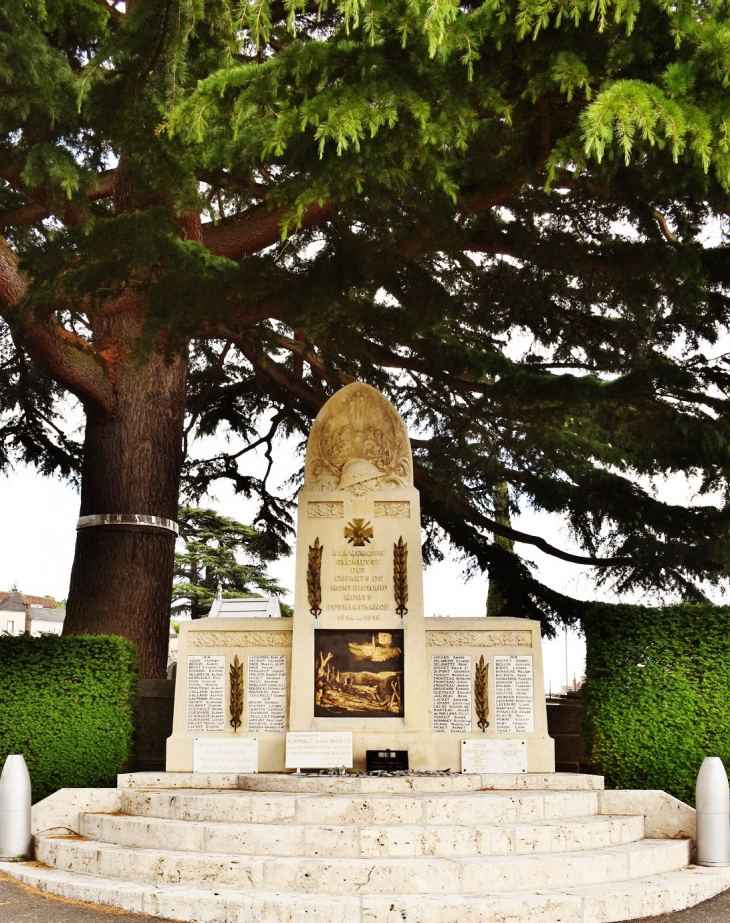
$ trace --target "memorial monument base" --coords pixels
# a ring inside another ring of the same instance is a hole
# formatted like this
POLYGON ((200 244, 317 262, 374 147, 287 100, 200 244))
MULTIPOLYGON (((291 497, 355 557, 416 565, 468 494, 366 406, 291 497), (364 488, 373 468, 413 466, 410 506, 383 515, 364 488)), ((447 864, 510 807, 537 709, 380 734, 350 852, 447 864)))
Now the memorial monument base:
MULTIPOLYGON (((409 728, 403 718, 361 718, 313 717, 302 727, 291 728, 288 719, 292 689, 292 647, 293 625, 291 619, 232 619, 200 620, 181 624, 173 733, 167 744, 167 771, 188 773, 194 770, 196 739, 230 741, 248 737, 258 740, 258 772, 284 772, 287 730, 322 732, 349 730, 352 734, 353 770, 366 770, 366 751, 380 749, 407 750, 411 769, 461 772, 464 741, 478 741, 487 763, 479 766, 480 772, 554 772, 554 742, 547 734, 547 717, 543 685, 540 627, 534 620, 483 618, 425 618, 425 660, 418 677, 427 706, 428 728, 409 728), (486 727, 481 729, 475 685, 478 663, 485 667, 486 727), (231 726, 231 687, 237 669, 241 684, 240 727, 231 726), (520 675, 512 668, 524 667, 520 675)), ((244 767, 230 762, 220 764, 218 772, 242 772, 244 767)), ((315 695, 302 681, 303 695, 315 695)), ((407 672, 404 677, 406 688, 410 680, 407 672)))

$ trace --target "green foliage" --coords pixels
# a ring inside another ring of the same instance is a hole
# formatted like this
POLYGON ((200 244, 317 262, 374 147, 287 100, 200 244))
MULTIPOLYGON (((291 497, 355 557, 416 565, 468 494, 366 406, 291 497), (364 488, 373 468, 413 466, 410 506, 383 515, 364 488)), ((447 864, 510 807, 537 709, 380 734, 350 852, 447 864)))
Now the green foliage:
POLYGON ((189 612, 194 619, 207 615, 220 586, 224 598, 254 597, 262 594, 278 596, 286 592, 277 581, 266 574, 265 562, 275 556, 279 549, 270 547, 267 534, 223 516, 213 510, 182 506, 179 511, 180 538, 186 548, 175 555, 175 574, 172 597, 174 613, 189 612), (243 556, 249 559, 246 564, 238 560, 243 556))
POLYGON ((22 754, 28 766, 34 803, 63 787, 114 787, 117 774, 129 766, 132 756, 137 675, 137 658, 134 646, 122 638, 106 636, 64 637, 45 635, 38 638, 26 635, 0 637, 0 764, 11 754, 22 754))
POLYGON ((255 47, 270 52, 253 60, 235 61, 200 81, 166 123, 173 134, 206 144, 206 164, 219 167, 259 161, 295 166, 294 186, 299 187, 289 219, 296 224, 308 203, 377 188, 401 189, 415 174, 430 187, 456 199, 464 154, 504 126, 528 117, 523 101, 554 106, 548 184, 554 181, 559 169, 587 171, 588 162, 617 154, 627 163, 644 161, 651 148, 668 149, 675 161, 684 156, 706 173, 711 167, 726 191, 730 188, 727 83, 730 78, 730 34, 726 10, 718 3, 709 14, 705 4, 641 5, 635 0, 579 0, 568 5, 556 0, 494 0, 468 7, 447 1, 429 4, 372 0, 336 6, 321 1, 316 22, 308 15, 308 3, 291 3, 286 23, 272 21, 272 0, 245 5, 241 22, 255 47), (517 59, 525 77, 500 68, 499 62, 517 59), (321 166, 310 160, 315 145, 321 166), (575 105, 579 93, 585 104, 575 105))
POLYGON ((705 756, 720 756, 726 767, 730 767, 730 714, 727 705, 730 694, 730 607, 685 604, 658 608, 616 605, 597 605, 589 609, 583 621, 587 645, 586 682, 583 688, 584 716, 588 761, 605 774, 607 785, 630 789, 661 789, 692 805, 697 774, 705 756))
POLYGON ((507 484, 513 507, 561 514, 584 557, 620 589, 661 589, 695 601, 730 574, 730 364, 718 344, 730 324, 728 225, 730 206, 730 22, 727 3, 651 0, 484 0, 251 1, 141 0, 127 13, 93 0, 9 1, 0 10, 0 226, 20 256, 30 284, 22 299, 4 308, 0 356, 0 467, 20 459, 74 478, 81 469, 82 449, 63 419, 65 388, 89 407, 83 377, 55 367, 41 348, 25 348, 24 324, 63 329, 54 346, 72 344, 72 360, 88 356, 113 389, 128 354, 138 366, 156 352, 189 358, 186 437, 229 434, 237 447, 208 458, 187 457, 182 469, 185 498, 198 503, 219 478, 262 500, 254 525, 281 552, 292 536, 291 504, 246 467, 246 453, 265 447, 269 461, 278 436, 301 438, 327 397, 354 378, 381 388, 396 403, 414 434, 414 474, 422 496, 426 556, 434 557, 443 538, 462 552, 470 569, 498 573, 505 614, 575 621, 583 607, 539 584, 519 555, 492 541, 496 485, 507 484), (661 502, 647 485, 656 477, 680 473, 695 477, 699 498, 686 506, 661 502), (142 332, 134 344, 120 339, 99 355, 94 343, 109 340, 120 298, 134 302, 142 332), (203 216, 202 239, 181 237, 182 219, 203 216), (119 162, 124 196, 115 202, 109 177, 119 162))

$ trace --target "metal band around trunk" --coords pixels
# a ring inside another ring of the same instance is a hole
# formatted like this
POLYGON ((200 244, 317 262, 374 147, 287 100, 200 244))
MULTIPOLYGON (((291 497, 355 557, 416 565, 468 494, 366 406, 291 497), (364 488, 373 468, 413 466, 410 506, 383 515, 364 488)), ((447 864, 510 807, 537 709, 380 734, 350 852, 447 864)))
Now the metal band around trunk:
POLYGON ((179 526, 175 521, 161 517, 145 514, 129 514, 111 513, 109 514, 96 514, 83 516, 78 519, 76 529, 80 530, 85 528, 115 525, 130 526, 141 526, 157 528, 173 532, 175 536, 179 534, 179 526))

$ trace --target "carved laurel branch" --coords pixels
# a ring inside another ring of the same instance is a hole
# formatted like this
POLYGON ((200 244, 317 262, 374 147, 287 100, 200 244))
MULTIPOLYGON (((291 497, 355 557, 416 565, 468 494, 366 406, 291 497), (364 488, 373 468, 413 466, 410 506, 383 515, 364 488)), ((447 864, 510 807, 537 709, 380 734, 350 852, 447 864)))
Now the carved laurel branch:
POLYGON ((233 728, 235 733, 242 724, 241 718, 243 707, 243 664, 239 662, 238 656, 236 655, 233 662, 230 666, 230 709, 231 717, 230 724, 233 728))
POLYGON ((394 590, 394 597, 396 605, 396 613, 401 617, 408 613, 406 606, 408 599, 407 564, 408 550, 407 543, 404 543, 401 535, 397 543, 394 543, 394 576, 393 580, 394 590))
POLYGON ((307 584, 308 603, 310 607, 310 612, 316 619, 321 613, 321 605, 322 601, 321 588, 321 569, 323 546, 321 546, 317 536, 313 545, 309 546, 308 553, 307 584))
POLYGON ((488 666, 485 662, 482 654, 476 666, 474 690, 475 700, 475 706, 478 719, 478 727, 484 732, 489 725, 488 718, 488 666))

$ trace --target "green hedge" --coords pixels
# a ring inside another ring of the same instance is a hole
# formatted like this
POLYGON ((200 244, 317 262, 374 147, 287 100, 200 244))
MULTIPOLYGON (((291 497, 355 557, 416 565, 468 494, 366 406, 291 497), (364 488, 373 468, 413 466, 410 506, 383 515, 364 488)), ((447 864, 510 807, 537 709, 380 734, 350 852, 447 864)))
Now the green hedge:
POLYGON ((664 790, 692 805, 697 774, 705 755, 721 756, 726 767, 730 769, 730 607, 685 604, 661 608, 621 605, 597 605, 590 609, 583 623, 587 646, 586 682, 583 688, 584 718, 584 739, 589 762, 605 775, 608 787, 664 790))
POLYGON ((0 768, 9 754, 19 753, 25 757, 31 778, 34 802, 63 787, 101 787, 114 785, 116 774, 130 765, 133 751, 135 705, 137 686, 137 659, 135 646, 120 637, 100 636, 61 637, 48 635, 37 638, 26 635, 0 637, 0 768))

